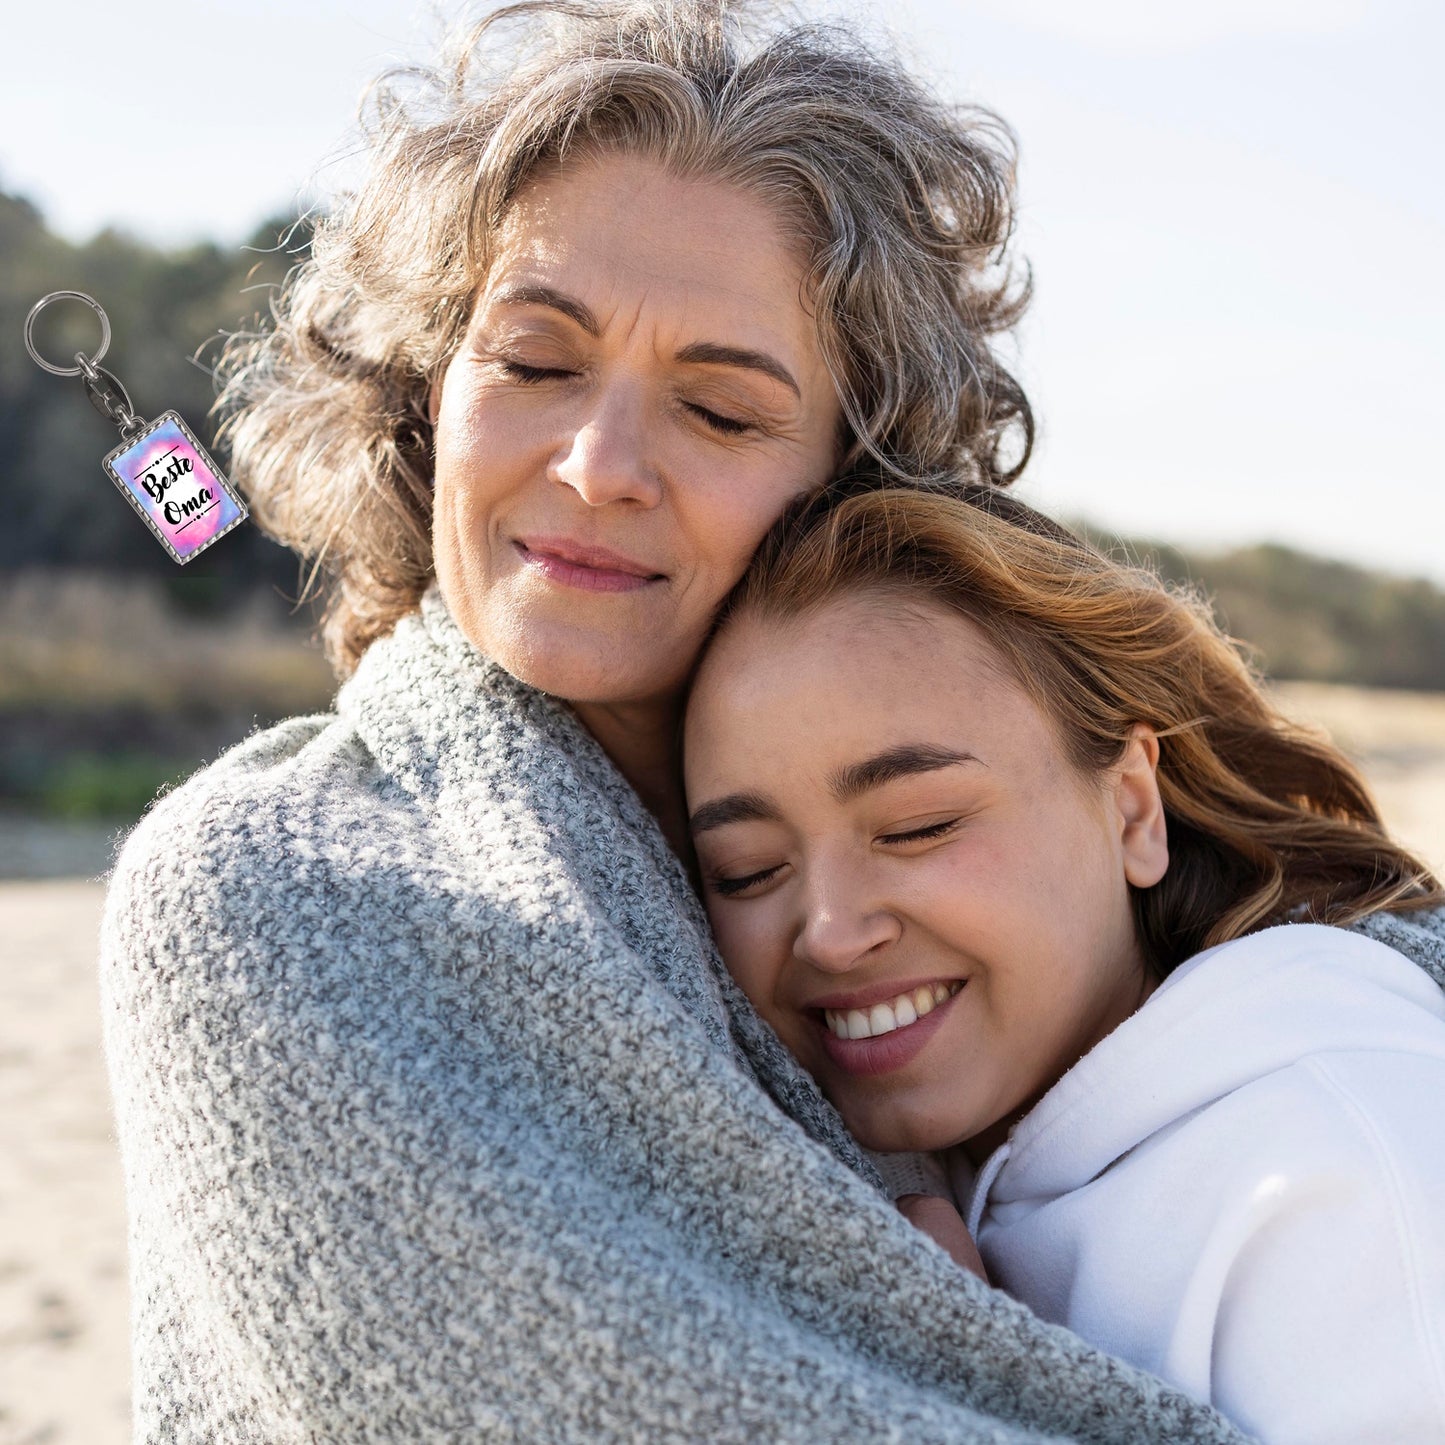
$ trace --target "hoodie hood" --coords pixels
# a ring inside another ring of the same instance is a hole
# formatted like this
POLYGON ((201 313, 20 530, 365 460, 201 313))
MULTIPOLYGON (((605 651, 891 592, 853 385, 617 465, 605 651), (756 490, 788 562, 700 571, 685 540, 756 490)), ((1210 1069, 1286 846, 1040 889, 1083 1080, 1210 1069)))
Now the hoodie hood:
POLYGON ((1008 1206, 1056 1197, 1087 1184, 1149 1138, 1244 1086, 1322 1052, 1373 1050, 1441 1054, 1445 995, 1428 974, 1393 949, 1355 933, 1316 924, 1280 925, 1206 951, 1178 966, 1139 1010, 1079 1061, 1017 1126, 1009 1139, 980 1169, 969 1214, 977 1222, 986 1207, 1007 1214, 1008 1206))

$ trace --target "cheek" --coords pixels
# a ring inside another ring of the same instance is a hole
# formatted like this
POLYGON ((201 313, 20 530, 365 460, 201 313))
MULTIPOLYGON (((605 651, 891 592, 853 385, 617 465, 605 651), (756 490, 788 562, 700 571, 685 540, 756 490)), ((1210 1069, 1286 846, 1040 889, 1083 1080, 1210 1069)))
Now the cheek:
POLYGON ((1006 831, 985 824, 971 828, 965 823, 965 833, 951 845, 938 851, 933 857, 920 859, 903 876, 901 892, 909 908, 961 947, 975 934, 996 936, 1008 920, 1031 910, 1043 872, 1041 860, 1006 831))
POLYGON ((438 486, 480 495, 500 485, 527 453, 535 451, 541 430, 535 417, 528 417, 482 383, 480 379, 464 368, 446 379, 434 439, 438 486))
POLYGON ((1068 890, 1064 906, 1077 918, 1081 936, 1087 931, 1096 933, 1109 926, 1121 905, 1127 908, 1128 890, 1121 849, 1117 838, 1102 815, 1081 807, 1072 810, 1053 831, 1052 868, 1058 871, 1059 891, 1068 890))
POLYGON ((759 452, 718 453, 714 448, 701 456, 679 458, 673 469, 675 515, 693 542, 695 553, 710 575, 720 579, 719 599, 741 576, 763 538, 795 499, 818 490, 831 475, 824 465, 798 447, 788 446, 759 452))
POLYGON ((749 962, 757 959, 757 950, 747 946, 746 930, 738 916, 738 910, 718 901, 710 900, 706 906, 713 935, 722 958, 729 971, 742 987, 751 994, 749 962))
POLYGON ((721 901, 709 902, 708 912, 714 936, 726 967, 753 1004, 766 1018, 772 1011, 772 1001, 779 975, 779 935, 775 920, 770 920, 760 901, 749 906, 737 906, 721 901))
POLYGON ((929 940, 974 973, 981 991, 996 1001, 1021 988, 1033 989, 1034 975, 1044 962, 1067 952, 1069 934, 1082 922, 1058 895, 1062 876, 1024 840, 983 829, 922 866, 915 866, 900 892, 899 902, 929 940))
POLYGON ((709 476, 689 503, 680 503, 679 511, 686 509, 685 527, 692 536, 701 570, 715 582, 713 604, 718 602, 742 575, 759 543, 783 511, 795 489, 746 478, 729 479, 724 475, 709 476))

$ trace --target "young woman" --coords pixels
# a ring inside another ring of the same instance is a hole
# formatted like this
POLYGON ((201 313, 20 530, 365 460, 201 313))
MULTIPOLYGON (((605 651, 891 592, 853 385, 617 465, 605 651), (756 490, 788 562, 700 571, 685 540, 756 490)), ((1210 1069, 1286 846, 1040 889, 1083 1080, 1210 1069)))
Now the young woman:
POLYGON ((1445 1125, 1445 995, 1429 975, 1393 949, 1340 925, 1445 903, 1428 870, 1387 837, 1359 776, 1332 746, 1284 721, 1202 604, 1109 559, 997 494, 961 499, 895 489, 819 507, 769 542, 725 611, 690 698, 684 743, 690 820, 712 924, 729 970, 866 1146, 883 1151, 942 1151, 990 1279, 1038 1312, 1211 1403, 1270 1444, 1445 1439, 1445 1125))

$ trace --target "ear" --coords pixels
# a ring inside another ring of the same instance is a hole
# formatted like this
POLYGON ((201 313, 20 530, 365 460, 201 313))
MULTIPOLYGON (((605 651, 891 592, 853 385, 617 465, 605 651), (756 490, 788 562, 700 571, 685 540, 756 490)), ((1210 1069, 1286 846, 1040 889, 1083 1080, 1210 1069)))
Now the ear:
POLYGON ((1129 883, 1140 888, 1151 887, 1163 878, 1169 862, 1165 811, 1158 785, 1157 770, 1160 753, 1159 741, 1153 730, 1144 724, 1135 724, 1130 730, 1124 756, 1115 769, 1115 798, 1126 877, 1129 883))

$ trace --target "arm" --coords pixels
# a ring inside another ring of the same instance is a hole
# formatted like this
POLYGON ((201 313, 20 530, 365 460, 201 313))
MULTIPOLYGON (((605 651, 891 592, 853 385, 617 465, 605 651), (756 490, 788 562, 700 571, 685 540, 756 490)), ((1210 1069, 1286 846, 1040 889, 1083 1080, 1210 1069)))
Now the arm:
POLYGON ((946 1168, 938 1154, 925 1152, 868 1152, 898 1210, 919 1230, 930 1237, 960 1266, 988 1283, 988 1276, 976 1246, 956 1206, 956 1201, 946 1168))
POLYGON ((908 1221, 930 1237, 948 1253, 959 1266, 987 1282, 988 1276, 976 1245, 956 1207, 947 1200, 936 1195, 906 1194, 896 1200, 897 1207, 908 1221))

